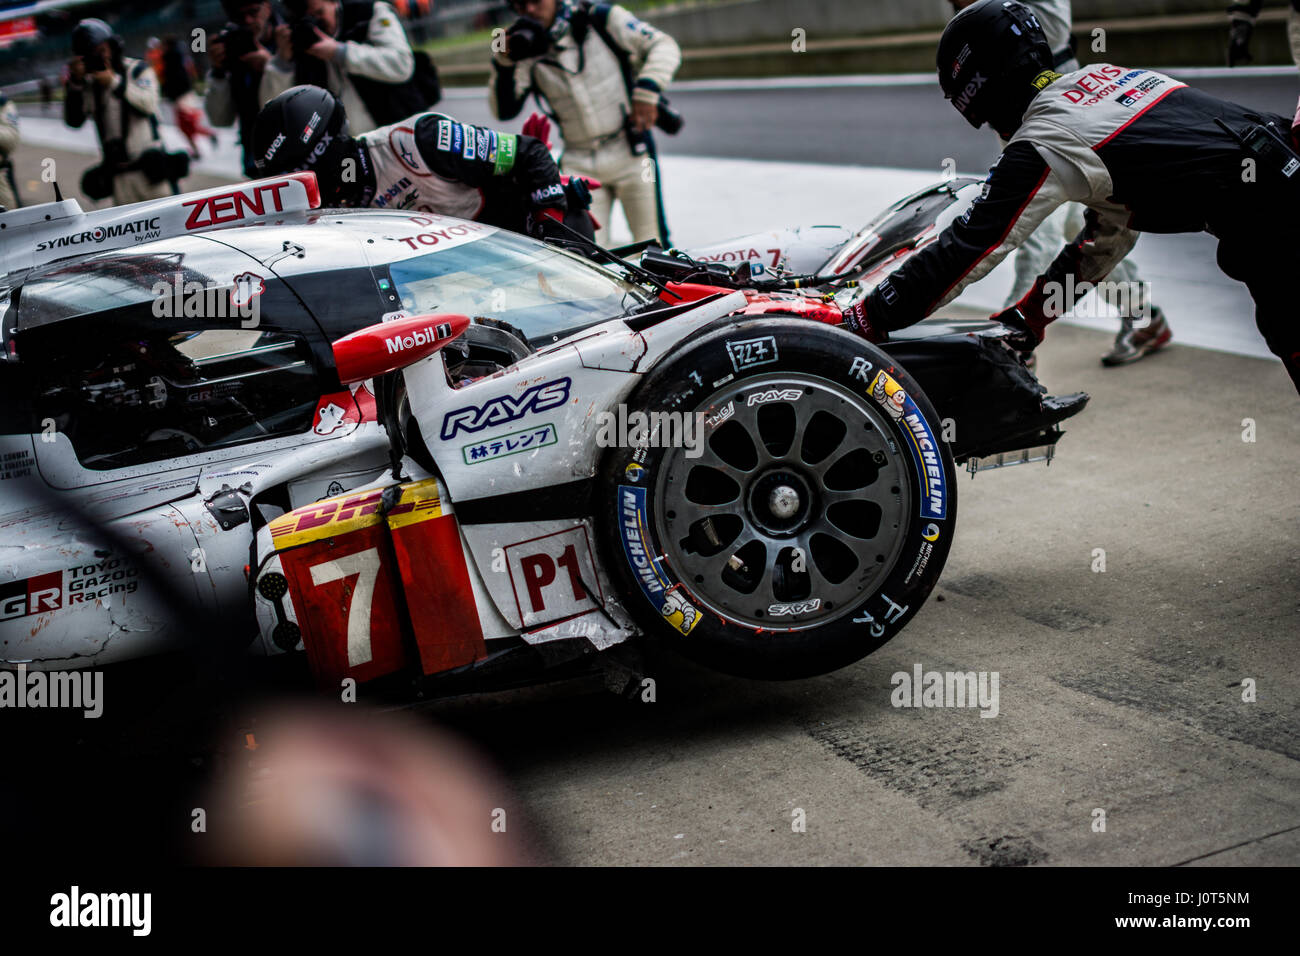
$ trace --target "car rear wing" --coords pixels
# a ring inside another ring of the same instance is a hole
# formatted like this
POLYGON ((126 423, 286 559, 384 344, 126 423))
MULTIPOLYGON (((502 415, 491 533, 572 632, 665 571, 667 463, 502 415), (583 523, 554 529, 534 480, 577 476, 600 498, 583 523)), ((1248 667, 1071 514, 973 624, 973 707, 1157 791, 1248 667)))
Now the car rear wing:
POLYGON ((283 214, 320 208, 320 195, 314 172, 301 172, 87 212, 73 199, 24 207, 0 214, 0 277, 62 259, 217 228, 273 219, 283 214))

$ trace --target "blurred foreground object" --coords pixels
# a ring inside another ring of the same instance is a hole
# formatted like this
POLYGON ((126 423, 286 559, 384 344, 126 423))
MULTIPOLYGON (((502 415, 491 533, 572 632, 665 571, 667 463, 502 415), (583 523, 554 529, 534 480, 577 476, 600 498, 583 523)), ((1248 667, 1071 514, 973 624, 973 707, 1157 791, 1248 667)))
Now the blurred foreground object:
POLYGON ((208 803, 215 811, 209 818, 208 835, 215 847, 210 862, 231 865, 499 866, 531 862, 523 851, 523 828, 490 768, 463 743, 406 715, 368 712, 355 705, 345 712, 321 706, 296 706, 274 711, 258 721, 256 734, 240 734, 249 759, 227 779, 219 782, 208 803))

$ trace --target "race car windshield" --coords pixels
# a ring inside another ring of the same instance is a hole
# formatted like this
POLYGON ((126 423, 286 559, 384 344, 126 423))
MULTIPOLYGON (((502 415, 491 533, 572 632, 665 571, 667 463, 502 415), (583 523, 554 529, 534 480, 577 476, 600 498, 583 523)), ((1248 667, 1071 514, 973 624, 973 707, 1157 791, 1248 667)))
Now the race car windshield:
POLYGON ((413 313, 455 313, 503 320, 521 329, 530 340, 548 338, 626 314, 632 308, 648 301, 646 294, 633 285, 575 255, 503 230, 476 241, 390 264, 390 274, 405 311, 413 313))

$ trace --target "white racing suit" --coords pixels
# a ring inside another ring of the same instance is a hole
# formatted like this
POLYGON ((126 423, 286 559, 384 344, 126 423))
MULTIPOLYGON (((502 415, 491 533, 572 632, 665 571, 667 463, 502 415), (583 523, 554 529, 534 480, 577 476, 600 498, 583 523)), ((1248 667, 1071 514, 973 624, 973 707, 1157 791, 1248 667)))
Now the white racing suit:
POLYGON ((375 208, 406 209, 481 221, 524 233, 529 214, 549 208, 564 213, 567 203, 558 168, 543 143, 533 137, 506 133, 462 123, 440 113, 428 112, 356 137, 362 148, 360 178, 364 191, 358 205, 375 208))
POLYGON ((635 241, 660 237, 656 165, 650 156, 634 154, 625 131, 625 119, 631 112, 631 99, 656 104, 680 65, 681 52, 673 38, 635 17, 617 4, 580 5, 575 11, 570 29, 545 55, 514 62, 501 52, 493 56, 494 74, 489 85, 489 102, 496 117, 508 121, 519 114, 530 92, 548 103, 565 142, 561 165, 565 173, 598 179, 603 186, 592 194, 592 213, 602 226, 596 240, 604 245, 609 237, 609 217, 614 199, 621 203, 635 241), (598 19, 606 33, 625 52, 634 73, 630 98, 619 58, 586 18, 598 19))
MULTIPOLYGON (((1067 236, 1076 236, 1083 227, 1083 208, 1072 202, 1056 211, 1020 245, 1015 254, 1013 284, 1006 301, 1008 307, 1019 301, 1029 290, 1038 276, 1044 272, 1064 243, 1067 236)), ((1071 0, 1023 0, 1038 16, 1054 55, 1054 69, 1066 74, 1076 71, 1080 66, 1071 46, 1072 17, 1071 0)), ((1135 262, 1126 257, 1112 272, 1110 280, 1130 290, 1138 290, 1144 297, 1146 286, 1141 280, 1135 262)), ((1129 297, 1130 312, 1145 312, 1150 304, 1143 299, 1129 297)))
MULTIPOLYGON (((1241 132, 1257 122, 1255 111, 1211 96, 1155 71, 1097 64, 1057 79, 1031 100, 1020 127, 990 172, 982 195, 965 214, 873 290, 862 305, 868 327, 879 332, 897 329, 921 320, 987 273, 1065 203, 1073 200, 1087 207, 1085 228, 1056 258, 1018 305, 1035 331, 1071 309, 1091 284, 1107 278, 1136 242, 1140 231, 1171 233, 1208 231, 1219 239, 1218 263, 1226 274, 1247 284, 1255 300, 1257 324, 1271 350, 1280 357, 1300 390, 1300 323, 1296 316, 1293 278, 1300 269, 1300 186, 1259 162, 1255 176, 1243 175, 1245 151, 1215 120, 1241 132)), ((1291 119, 1264 113, 1286 135, 1291 119)))

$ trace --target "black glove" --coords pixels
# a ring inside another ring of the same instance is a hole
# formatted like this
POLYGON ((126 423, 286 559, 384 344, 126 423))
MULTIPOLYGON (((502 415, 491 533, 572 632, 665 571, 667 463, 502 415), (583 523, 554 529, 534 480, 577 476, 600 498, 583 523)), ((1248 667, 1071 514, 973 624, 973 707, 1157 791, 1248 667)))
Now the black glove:
POLYGON ((565 186, 566 205, 569 211, 585 210, 590 208, 592 199, 592 193, 586 180, 578 176, 571 176, 565 186))
POLYGON ((557 207, 546 207, 532 210, 529 214, 526 221, 526 229, 528 234, 534 238, 546 242, 557 240, 571 240, 572 238, 561 223, 565 212, 557 207))
POLYGON ((515 62, 542 55, 549 49, 551 42, 549 31, 540 21, 525 16, 520 18, 506 30, 506 55, 515 62))
POLYGON ((1017 305, 991 316, 991 320, 1000 323, 1009 329, 1011 334, 1007 336, 1006 342, 1017 351, 1023 354, 1031 353, 1044 339, 1047 321, 1031 322, 1017 305))

